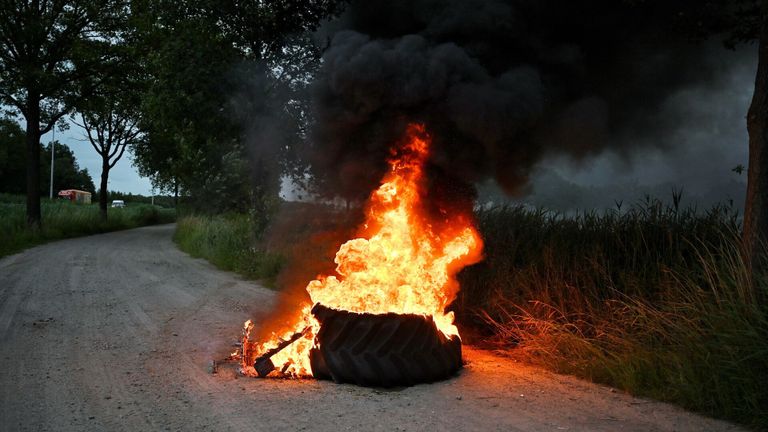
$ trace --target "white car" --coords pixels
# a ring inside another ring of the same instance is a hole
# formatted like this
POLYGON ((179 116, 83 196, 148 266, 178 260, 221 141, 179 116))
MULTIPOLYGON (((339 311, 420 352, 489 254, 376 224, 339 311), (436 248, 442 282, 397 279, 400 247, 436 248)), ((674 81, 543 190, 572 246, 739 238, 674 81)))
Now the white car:
POLYGON ((125 204, 124 200, 113 200, 111 204, 111 207, 116 208, 121 208, 125 207, 125 204))

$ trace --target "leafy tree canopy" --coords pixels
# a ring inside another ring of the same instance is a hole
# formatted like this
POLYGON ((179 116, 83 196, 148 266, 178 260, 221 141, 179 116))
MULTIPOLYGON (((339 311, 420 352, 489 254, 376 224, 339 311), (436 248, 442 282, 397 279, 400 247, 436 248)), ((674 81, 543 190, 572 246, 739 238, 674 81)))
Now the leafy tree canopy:
POLYGON ((281 121, 268 121, 272 125, 286 125, 270 133, 295 142, 302 129, 290 121, 305 110, 290 108, 298 103, 294 91, 308 83, 320 56, 320 51, 311 40, 310 32, 317 28, 323 18, 336 12, 343 2, 323 0, 301 1, 231 1, 187 0, 179 2, 147 2, 136 8, 135 30, 141 46, 148 83, 142 102, 142 127, 147 138, 133 148, 140 171, 166 190, 180 189, 201 196, 216 197, 223 189, 233 195, 228 201, 238 203, 235 207, 246 206, 260 200, 264 194, 275 194, 279 177, 291 155, 284 145, 277 154, 255 151, 264 135, 258 127, 260 117, 277 115, 281 121), (231 161, 250 158, 251 162, 246 168, 231 161))
POLYGON ((88 98, 100 80, 120 70, 119 58, 115 56, 112 47, 122 39, 125 20, 130 11, 128 0, 36 0, 32 1, 3 1, 0 10, 0 102, 23 116, 26 124, 26 146, 27 221, 30 226, 39 227, 41 223, 40 196, 40 137, 49 131, 81 101, 88 98))
MULTIPOLYGON (((0 118, 0 192, 14 194, 23 194, 26 190, 26 177, 24 151, 25 133, 17 122, 8 118, 0 118)), ((93 181, 87 169, 81 169, 72 151, 65 145, 55 141, 54 152, 54 194, 63 189, 78 189, 95 193, 93 181)), ((50 179, 50 142, 44 147, 40 144, 40 152, 46 156, 40 159, 40 192, 44 197, 49 193, 50 179)))

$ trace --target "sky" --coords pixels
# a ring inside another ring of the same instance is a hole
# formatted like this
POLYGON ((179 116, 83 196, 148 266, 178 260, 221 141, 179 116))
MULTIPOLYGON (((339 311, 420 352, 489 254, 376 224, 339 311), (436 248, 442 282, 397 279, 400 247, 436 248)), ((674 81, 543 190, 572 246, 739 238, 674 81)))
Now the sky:
MULTIPOLYGON (((100 186, 101 164, 101 157, 84 137, 82 129, 72 123, 67 131, 56 131, 56 140, 61 143, 67 145, 73 152, 80 168, 87 168, 97 190, 100 186)), ((149 178, 140 176, 137 169, 132 165, 132 155, 128 149, 110 172, 108 183, 108 190, 135 194, 152 195, 152 186, 149 178)), ((41 138, 41 143, 46 146, 52 139, 53 133, 49 132, 41 138)), ((50 155, 42 155, 44 159, 50 160, 50 155)))

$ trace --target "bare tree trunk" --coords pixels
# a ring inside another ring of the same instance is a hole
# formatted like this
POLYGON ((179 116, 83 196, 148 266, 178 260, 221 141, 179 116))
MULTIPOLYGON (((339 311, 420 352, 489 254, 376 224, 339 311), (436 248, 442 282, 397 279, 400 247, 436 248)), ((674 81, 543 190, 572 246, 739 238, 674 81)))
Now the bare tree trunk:
POLYGON ((27 174, 26 178, 27 194, 26 210, 27 216, 27 223, 29 227, 39 229, 41 225, 40 184, 40 100, 35 90, 29 89, 28 93, 26 123, 26 144, 27 150, 26 154, 27 174))
POLYGON ((755 90, 747 118, 747 126, 749 134, 749 160, 747 192, 744 219, 744 229, 743 236, 746 258, 754 276, 760 271, 759 267, 764 261, 761 255, 766 251, 762 248, 768 241, 768 129, 768 53, 768 0, 763 0, 761 6, 761 28, 759 37, 758 60, 758 66, 755 85, 755 90))
POLYGON ((107 221, 107 214, 108 192, 108 183, 109 169, 110 169, 108 160, 104 156, 103 159, 101 177, 101 192, 99 198, 99 204, 100 214, 102 221, 107 221))

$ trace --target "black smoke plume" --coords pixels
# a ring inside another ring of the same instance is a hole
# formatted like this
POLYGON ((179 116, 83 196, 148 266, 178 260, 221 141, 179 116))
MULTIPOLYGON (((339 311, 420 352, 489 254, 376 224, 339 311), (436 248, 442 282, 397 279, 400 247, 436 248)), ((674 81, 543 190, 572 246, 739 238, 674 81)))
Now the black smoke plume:
POLYGON ((681 88, 710 80, 715 72, 706 64, 704 52, 713 47, 691 40, 698 33, 688 28, 712 24, 700 21, 707 15, 693 16, 698 1, 540 0, 354 0, 341 18, 327 26, 321 37, 329 42, 314 90, 313 166, 328 192, 351 198, 364 198, 376 185, 386 167, 387 149, 400 138, 408 122, 423 122, 434 139, 430 168, 437 190, 454 190, 465 195, 473 183, 492 177, 510 194, 524 192, 531 169, 548 155, 563 154, 579 159, 609 148, 621 152, 652 141, 676 120, 658 116, 658 108, 667 97, 681 88))

